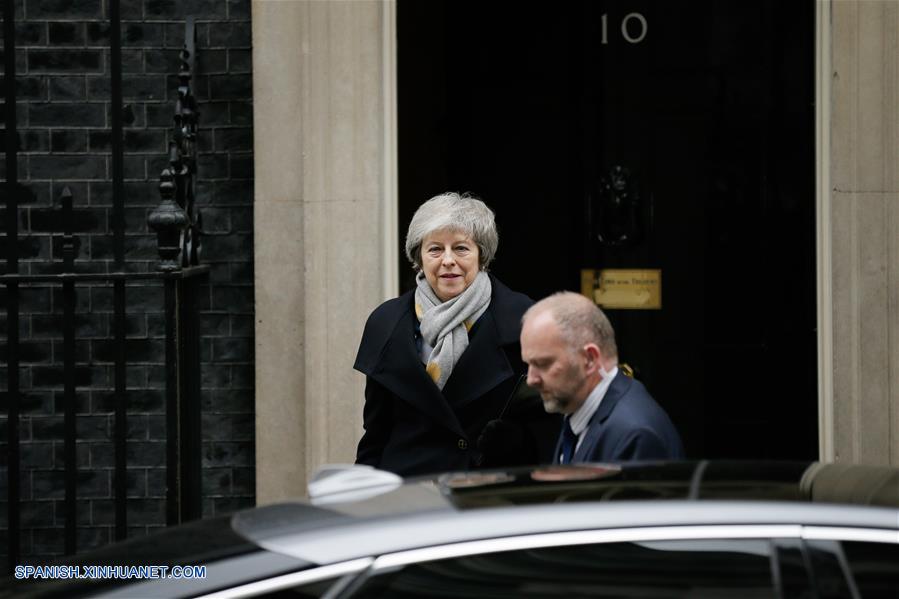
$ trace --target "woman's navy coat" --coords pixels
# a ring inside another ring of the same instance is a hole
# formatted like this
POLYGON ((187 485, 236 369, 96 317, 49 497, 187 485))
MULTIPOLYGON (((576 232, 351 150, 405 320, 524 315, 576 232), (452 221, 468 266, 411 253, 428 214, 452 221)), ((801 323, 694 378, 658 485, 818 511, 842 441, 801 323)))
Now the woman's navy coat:
MULTIPOLYGON (((415 344, 414 289, 374 309, 366 324, 354 368, 367 375, 363 416, 365 432, 358 446, 356 461, 407 476, 412 475, 475 468, 485 461, 476 446, 478 437, 488 421, 499 418, 519 379, 527 370, 520 357, 519 335, 522 315, 533 302, 525 295, 512 291, 491 275, 492 295, 490 305, 472 329, 469 345, 460 358, 442 392, 425 371, 415 344)), ((527 427, 529 443, 535 442, 534 454, 539 462, 550 462, 558 430, 558 419, 545 414, 539 400, 515 401, 502 417, 527 427)))

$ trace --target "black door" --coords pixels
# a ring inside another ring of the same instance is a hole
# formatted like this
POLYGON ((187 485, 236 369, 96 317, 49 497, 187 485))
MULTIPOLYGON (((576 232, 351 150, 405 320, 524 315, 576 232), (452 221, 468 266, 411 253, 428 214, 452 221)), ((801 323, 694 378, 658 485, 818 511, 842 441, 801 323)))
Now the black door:
POLYGON ((678 425, 691 458, 815 458, 817 454, 817 404, 814 212, 814 2, 743 1, 654 2, 634 0, 567 2, 544 5, 497 3, 398 1, 400 231, 404 232, 418 203, 445 190, 472 191, 496 210, 501 238, 493 272, 511 287, 538 299, 559 289, 580 290, 581 269, 642 268, 662 270, 661 310, 606 310, 617 330, 621 359, 630 364, 678 425), (630 204, 616 213, 600 189, 614 166, 628 173, 630 204))

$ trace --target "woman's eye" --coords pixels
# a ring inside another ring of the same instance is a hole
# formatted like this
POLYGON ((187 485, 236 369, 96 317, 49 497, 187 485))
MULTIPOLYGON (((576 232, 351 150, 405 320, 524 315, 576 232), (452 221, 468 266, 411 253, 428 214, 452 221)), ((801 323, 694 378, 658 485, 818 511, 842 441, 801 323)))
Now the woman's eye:
POLYGON ((456 251, 459 252, 468 252, 469 250, 470 249, 466 246, 457 246, 456 251))

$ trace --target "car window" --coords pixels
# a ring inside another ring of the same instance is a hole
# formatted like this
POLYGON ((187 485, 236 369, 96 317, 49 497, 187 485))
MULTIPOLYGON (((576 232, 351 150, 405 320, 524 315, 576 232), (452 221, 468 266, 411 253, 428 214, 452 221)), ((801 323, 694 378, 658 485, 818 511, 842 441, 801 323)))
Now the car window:
POLYGON ((409 598, 488 597, 497 599, 525 597, 670 597, 747 599, 776 597, 780 594, 775 588, 772 565, 777 563, 774 543, 766 540, 716 540, 702 540, 616 543, 539 548, 483 554, 412 564, 398 570, 375 574, 360 587, 353 597, 376 598, 409 598))
POLYGON ((861 597, 865 599, 896 599, 899 595, 899 544, 864 542, 843 542, 842 546, 845 557, 857 588, 861 597))
POLYGON ((806 544, 811 563, 817 594, 820 599, 853 599, 858 597, 858 593, 848 567, 840 542, 835 540, 808 540, 806 544))
POLYGON ((361 558, 356 560, 332 564, 271 578, 265 578, 203 596, 197 599, 240 599, 254 597, 289 599, 312 599, 322 597, 332 597, 342 591, 372 563, 373 558, 361 558))
POLYGON ((807 546, 818 596, 822 599, 841 599, 845 597, 867 599, 896 599, 899 595, 899 544, 886 542, 839 541, 819 539, 807 541, 807 546))
POLYGON ((771 570, 778 578, 775 584, 781 588, 780 596, 784 599, 804 599, 816 597, 812 580, 809 576, 807 554, 800 539, 778 539, 776 543, 777 547, 776 556, 776 566, 771 570))
POLYGON ((282 589, 259 595, 253 595, 251 596, 270 599, 317 599, 323 597, 340 578, 340 577, 333 578, 282 589))

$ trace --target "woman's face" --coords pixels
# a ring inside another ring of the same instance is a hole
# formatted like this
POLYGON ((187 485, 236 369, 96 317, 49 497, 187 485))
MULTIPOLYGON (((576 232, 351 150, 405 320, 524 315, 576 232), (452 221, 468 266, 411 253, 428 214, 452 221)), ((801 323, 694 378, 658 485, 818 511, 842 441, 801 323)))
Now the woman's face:
POLYGON ((426 236, 421 244, 421 265, 427 281, 439 299, 444 302, 462 293, 475 279, 479 271, 479 250, 477 244, 464 233, 451 230, 438 230, 426 236))

